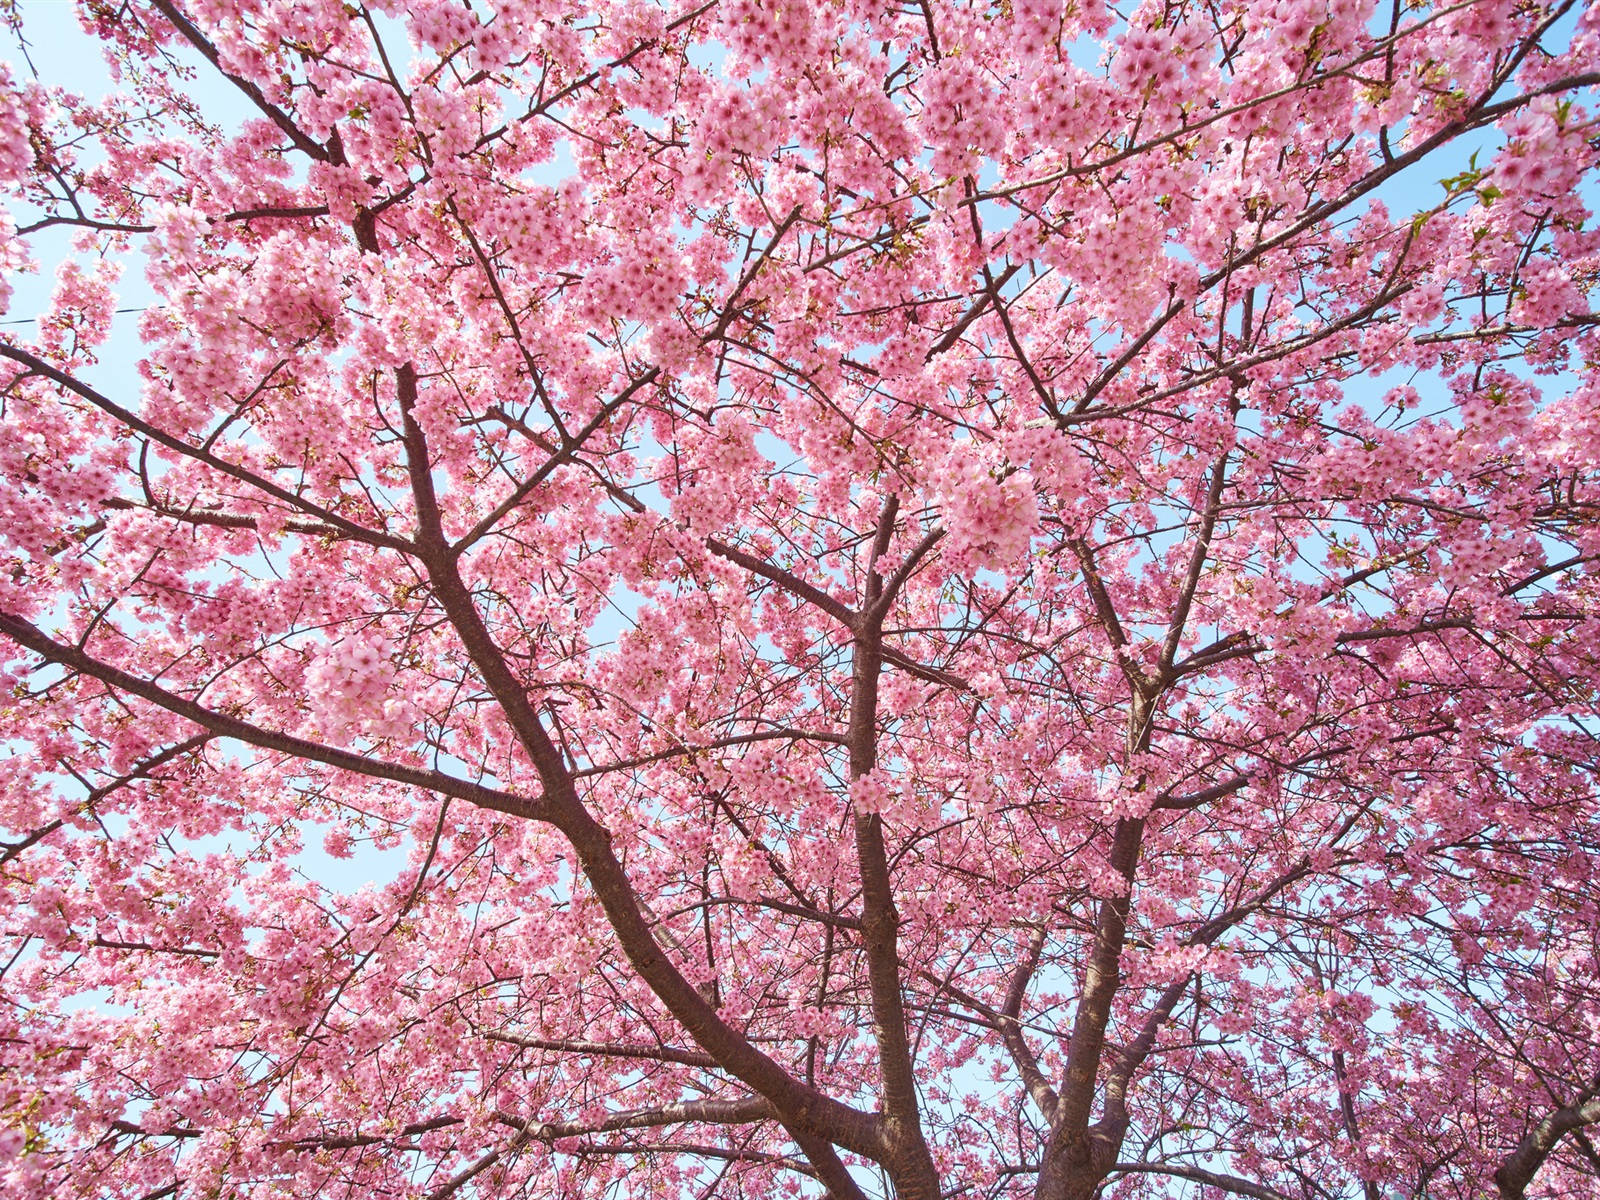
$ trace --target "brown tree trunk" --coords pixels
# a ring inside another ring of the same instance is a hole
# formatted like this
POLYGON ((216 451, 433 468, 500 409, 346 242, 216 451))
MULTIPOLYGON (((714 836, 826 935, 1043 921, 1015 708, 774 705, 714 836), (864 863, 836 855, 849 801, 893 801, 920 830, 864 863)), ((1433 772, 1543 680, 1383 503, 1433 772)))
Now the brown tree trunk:
POLYGON ((1035 1188, 1035 1200, 1092 1200, 1115 1164, 1122 1140, 1121 1131, 1107 1131, 1096 1124, 1073 1143, 1063 1145, 1058 1153, 1046 1154, 1035 1188))

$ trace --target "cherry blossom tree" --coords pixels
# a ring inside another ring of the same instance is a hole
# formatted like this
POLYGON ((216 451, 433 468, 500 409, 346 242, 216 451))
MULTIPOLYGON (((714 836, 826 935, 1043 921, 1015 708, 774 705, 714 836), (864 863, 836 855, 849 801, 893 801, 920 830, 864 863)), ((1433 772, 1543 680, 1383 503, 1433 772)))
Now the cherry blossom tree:
POLYGON ((1600 334, 1592 311, 1600 10, 1555 0, 625 0, 89 0, 79 12, 119 82, 109 98, 78 96, 84 67, 36 41, 0 77, 0 302, 0 666, 6 758, 0 765, 0 1190, 19 1197, 1038 1197, 1582 1197, 1600 1179, 1600 724, 1600 334), (51 269, 55 292, 36 312, 12 288, 51 269))

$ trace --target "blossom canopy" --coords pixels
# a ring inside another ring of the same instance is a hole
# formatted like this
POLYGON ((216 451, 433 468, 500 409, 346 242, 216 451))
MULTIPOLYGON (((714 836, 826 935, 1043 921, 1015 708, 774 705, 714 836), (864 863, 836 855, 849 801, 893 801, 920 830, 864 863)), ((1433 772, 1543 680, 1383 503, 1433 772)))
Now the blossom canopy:
POLYGON ((0 83, 0 1143, 0 1192, 21 1198, 291 1197, 1054 1200, 1580 1197, 1600 1179, 1600 749, 1600 341, 1595 200, 1600 9, 1559 0, 717 0, 86 0, 76 11, 116 84, 81 95, 91 71, 31 32, 39 6, 0 6, 18 47, 0 83))

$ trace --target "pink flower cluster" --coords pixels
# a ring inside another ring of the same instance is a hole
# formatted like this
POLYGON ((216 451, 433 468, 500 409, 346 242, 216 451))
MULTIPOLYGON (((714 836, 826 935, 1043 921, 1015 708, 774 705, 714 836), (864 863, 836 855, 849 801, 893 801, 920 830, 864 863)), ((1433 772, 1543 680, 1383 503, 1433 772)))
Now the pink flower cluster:
POLYGON ((1015 568, 1026 555, 1039 523, 1039 510, 1031 477, 1027 472, 1002 466, 968 443, 956 443, 935 479, 947 541, 943 554, 957 573, 1015 568))
POLYGON ((328 733, 347 739, 358 735, 397 736, 408 727, 408 704, 395 690, 396 670, 390 652, 381 637, 357 633, 316 649, 305 673, 306 700, 316 723, 328 733))

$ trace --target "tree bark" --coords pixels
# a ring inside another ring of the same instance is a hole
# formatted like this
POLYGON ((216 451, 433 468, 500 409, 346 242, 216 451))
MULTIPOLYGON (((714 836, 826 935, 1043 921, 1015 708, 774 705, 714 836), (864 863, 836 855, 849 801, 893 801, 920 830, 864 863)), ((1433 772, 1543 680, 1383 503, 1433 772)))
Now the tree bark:
MULTIPOLYGON (((900 917, 895 905, 882 817, 876 812, 856 811, 853 816, 854 837, 862 888, 861 921, 875 1041, 878 1050, 885 1162, 897 1200, 939 1200, 942 1187, 922 1130, 912 1051, 907 1033, 898 944, 900 917)), ((898 505, 892 496, 883 506, 868 572, 866 602, 856 623, 848 743, 851 782, 871 774, 877 763, 877 713, 882 654, 883 583, 874 566, 889 542, 898 505)))
POLYGON ((1500 1200, 1523 1200, 1527 1188, 1563 1136, 1590 1124, 1600 1123, 1600 1097, 1594 1094, 1600 1090, 1600 1076, 1580 1098, 1542 1119, 1529 1130, 1516 1149, 1504 1161, 1494 1176, 1500 1200))

